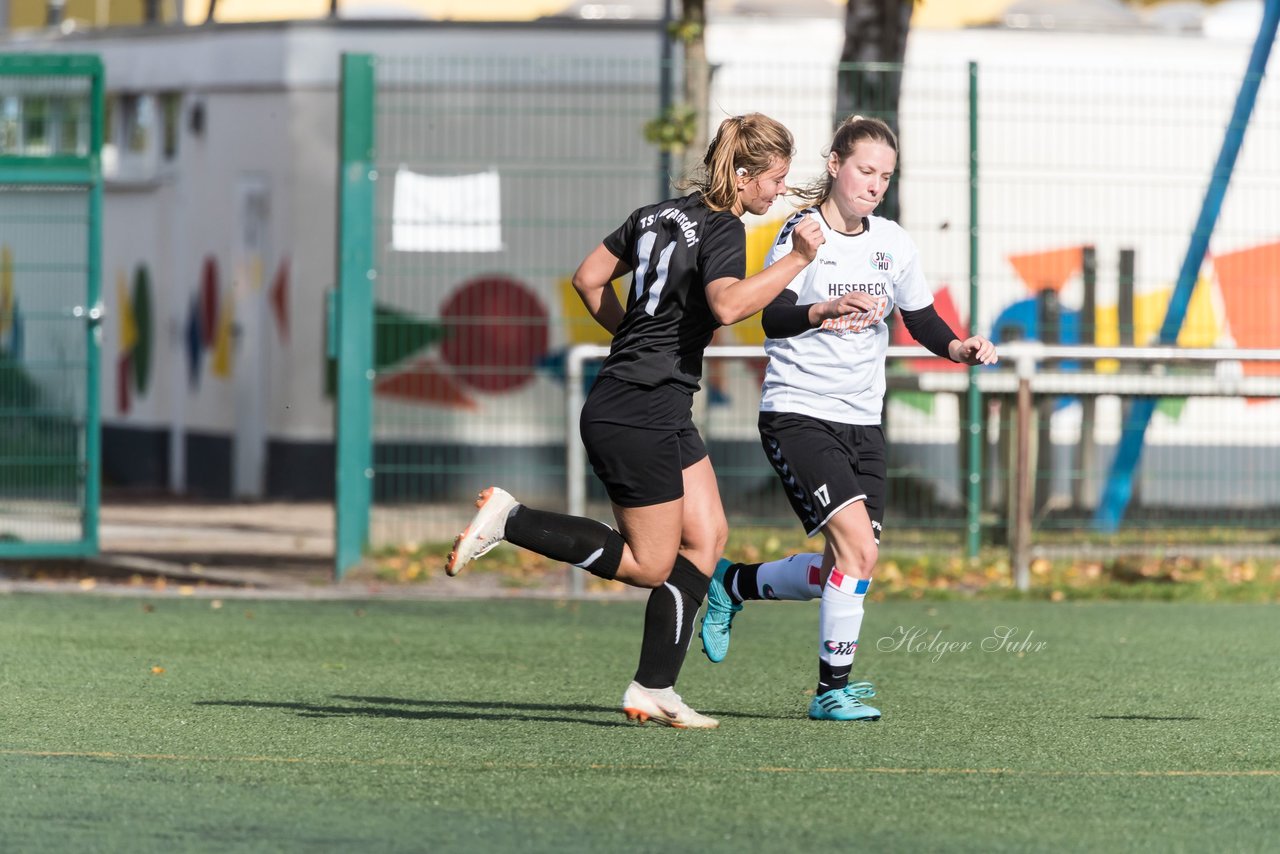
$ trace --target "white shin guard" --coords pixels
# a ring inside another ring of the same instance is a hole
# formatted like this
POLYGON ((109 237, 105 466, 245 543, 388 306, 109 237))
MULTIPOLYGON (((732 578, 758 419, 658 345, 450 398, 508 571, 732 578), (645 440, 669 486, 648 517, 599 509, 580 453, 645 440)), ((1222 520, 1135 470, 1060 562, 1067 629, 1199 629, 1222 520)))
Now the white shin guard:
POLYGON ((837 568, 833 568, 827 583, 822 590, 820 610, 820 660, 836 671, 852 667, 864 613, 864 601, 870 580, 846 576, 837 568))
POLYGON ((821 572, 822 554, 802 553, 759 565, 757 572, 757 587, 762 598, 771 600, 808 601, 822 596, 821 572))

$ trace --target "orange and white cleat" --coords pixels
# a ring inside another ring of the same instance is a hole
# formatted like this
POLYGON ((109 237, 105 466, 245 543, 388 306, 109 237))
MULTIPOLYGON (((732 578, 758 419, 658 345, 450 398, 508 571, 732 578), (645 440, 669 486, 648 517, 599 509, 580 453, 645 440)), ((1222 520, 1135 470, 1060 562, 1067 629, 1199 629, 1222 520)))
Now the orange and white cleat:
POLYGON ((622 706, 628 720, 642 724, 649 721, 679 729, 713 729, 719 726, 718 720, 699 713, 688 706, 672 688, 650 689, 632 681, 624 694, 622 706))
POLYGON ((448 576, 456 576, 466 564, 488 552, 503 541, 507 516, 519 503, 508 493, 499 487, 491 486, 480 492, 476 502, 478 510, 468 527, 456 538, 444 568, 448 576))

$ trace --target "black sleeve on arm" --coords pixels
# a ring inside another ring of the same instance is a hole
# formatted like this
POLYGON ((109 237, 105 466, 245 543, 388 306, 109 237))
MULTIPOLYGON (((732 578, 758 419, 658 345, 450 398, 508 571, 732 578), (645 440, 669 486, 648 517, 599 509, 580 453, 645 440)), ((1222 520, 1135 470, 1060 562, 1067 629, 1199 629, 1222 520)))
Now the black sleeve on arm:
POLYGON ((809 305, 796 305, 798 297, 795 292, 785 289, 762 311, 761 320, 764 333, 769 338, 778 339, 792 337, 813 329, 809 321, 809 305))
POLYGON ((960 339, 937 313, 932 304, 921 309, 913 311, 899 309, 907 330, 915 340, 936 355, 950 360, 948 346, 952 340, 960 339))

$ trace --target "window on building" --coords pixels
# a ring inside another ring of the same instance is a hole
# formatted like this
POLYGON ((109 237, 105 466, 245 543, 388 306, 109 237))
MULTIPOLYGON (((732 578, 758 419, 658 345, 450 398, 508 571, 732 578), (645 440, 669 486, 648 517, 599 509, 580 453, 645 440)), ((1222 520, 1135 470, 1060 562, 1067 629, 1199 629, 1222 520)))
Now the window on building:
POLYGON ((87 98, 74 96, 50 99, 50 116, 54 139, 53 149, 59 154, 84 157, 88 154, 90 142, 90 124, 89 103, 87 98))
POLYGON ((49 154, 51 149, 49 113, 49 99, 42 97, 28 96, 21 101, 22 130, 22 148, 25 155, 40 156, 49 154))
POLYGON ((20 99, 15 96, 6 96, 0 100, 0 154, 15 155, 20 153, 21 138, 20 127, 20 99))
POLYGON ((166 161, 175 159, 177 155, 181 130, 182 100, 181 92, 166 92, 158 96, 160 107, 162 130, 162 151, 163 157, 166 161))
POLYGON ((150 98, 136 94, 122 94, 119 98, 119 134, 118 141, 122 150, 134 153, 144 153, 147 149, 154 113, 150 98))

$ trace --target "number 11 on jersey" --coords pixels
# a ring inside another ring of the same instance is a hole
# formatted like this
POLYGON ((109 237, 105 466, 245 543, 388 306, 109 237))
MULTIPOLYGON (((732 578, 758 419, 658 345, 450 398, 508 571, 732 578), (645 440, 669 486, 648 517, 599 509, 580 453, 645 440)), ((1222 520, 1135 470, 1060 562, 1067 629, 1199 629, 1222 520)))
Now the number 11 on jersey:
POLYGON ((675 242, 670 242, 660 251, 654 269, 655 275, 653 283, 646 289, 645 282, 649 272, 654 246, 657 236, 656 232, 646 232, 640 238, 637 245, 638 263, 633 276, 633 295, 637 301, 648 293, 644 311, 651 316, 655 314, 662 291, 666 283, 671 258, 676 246, 675 242))

